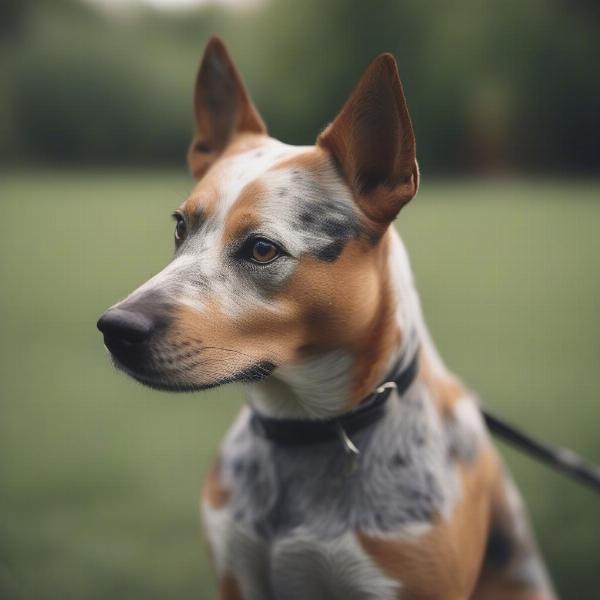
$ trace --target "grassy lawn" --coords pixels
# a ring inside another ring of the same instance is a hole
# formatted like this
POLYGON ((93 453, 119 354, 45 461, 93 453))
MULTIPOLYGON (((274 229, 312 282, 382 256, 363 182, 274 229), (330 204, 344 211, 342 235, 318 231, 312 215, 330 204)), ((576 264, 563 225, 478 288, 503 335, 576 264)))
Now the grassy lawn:
MULTIPOLYGON (((20 174, 0 175, 0 514, 0 599, 89 600, 116 598, 132 600, 212 598, 215 590, 208 559, 198 528, 197 503, 203 472, 241 401, 240 389, 231 387, 200 395, 167 395, 145 389, 111 370, 95 322, 101 312, 168 262, 172 245, 171 210, 183 199, 191 184, 183 173, 141 172, 20 174)), ((419 195, 397 222, 409 250, 430 326, 445 359, 494 409, 547 439, 571 446, 600 463, 599 417, 600 295, 600 183, 543 181, 461 182, 426 182, 419 195)), ((509 451, 505 454, 527 499, 542 546, 564 598, 596 599, 600 580, 600 502, 591 493, 509 451)))

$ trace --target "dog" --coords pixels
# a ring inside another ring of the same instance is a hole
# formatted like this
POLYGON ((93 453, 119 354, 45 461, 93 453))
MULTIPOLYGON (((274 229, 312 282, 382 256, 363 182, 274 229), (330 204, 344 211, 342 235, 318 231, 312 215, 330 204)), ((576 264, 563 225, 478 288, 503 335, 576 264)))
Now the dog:
POLYGON ((97 323, 116 367, 147 386, 170 391, 198 391, 236 381, 244 384, 248 401, 226 437, 205 482, 201 509, 221 600, 326 600, 403 599, 550 600, 556 597, 532 535, 520 496, 488 437, 475 396, 445 367, 427 331, 405 249, 392 223, 400 211, 417 193, 419 178, 413 130, 394 57, 383 53, 371 63, 336 118, 318 137, 314 146, 294 147, 272 139, 222 41, 216 36, 208 42, 197 74, 194 97, 196 131, 188 152, 189 166, 197 185, 175 213, 175 254, 167 267, 105 313, 97 323))

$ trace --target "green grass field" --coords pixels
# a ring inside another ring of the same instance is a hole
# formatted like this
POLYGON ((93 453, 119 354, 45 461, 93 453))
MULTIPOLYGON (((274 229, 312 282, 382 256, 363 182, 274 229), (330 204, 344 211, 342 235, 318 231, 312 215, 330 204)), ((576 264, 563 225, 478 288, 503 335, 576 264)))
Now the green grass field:
MULTIPOLYGON (((95 321, 102 311, 158 270, 169 258, 172 246, 172 224, 169 214, 191 187, 185 174, 141 172, 4 174, 0 178, 0 582, 0 599, 63 600, 213 598, 215 587, 198 524, 197 503, 203 472, 241 401, 240 389, 231 387, 200 395, 169 395, 147 390, 111 370, 95 321)), ((571 446, 599 463, 600 357, 600 182, 523 181, 427 183, 427 177, 419 195, 397 222, 409 250, 430 327, 445 359, 497 411, 547 439, 571 446)), ((505 454, 528 501, 538 536, 564 599, 596 600, 600 583, 600 498, 509 450, 505 454)))

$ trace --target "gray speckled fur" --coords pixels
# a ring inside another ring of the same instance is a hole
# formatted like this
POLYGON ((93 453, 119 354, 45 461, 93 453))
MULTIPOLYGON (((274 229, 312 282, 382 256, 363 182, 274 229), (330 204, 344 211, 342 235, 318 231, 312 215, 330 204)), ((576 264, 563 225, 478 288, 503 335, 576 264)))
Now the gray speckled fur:
POLYGON ((347 189, 343 186, 338 178, 302 169, 296 169, 286 172, 277 171, 271 176, 276 178, 273 184, 273 192, 265 198, 261 209, 264 219, 268 222, 275 218, 278 222, 277 227, 281 228, 283 223, 286 236, 291 242, 298 255, 308 254, 327 262, 335 261, 339 257, 348 241, 367 235, 361 222, 360 214, 347 189))
MULTIPOLYGON (((225 486, 231 490, 230 510, 234 521, 264 539, 280 538, 298 529, 317 534, 321 540, 333 539, 348 531, 395 533, 429 523, 436 514, 447 514, 458 492, 457 471, 451 463, 455 455, 456 424, 449 434, 423 387, 416 383, 404 397, 392 396, 388 402, 385 417, 374 426, 355 435, 352 439, 361 452, 358 470, 346 476, 348 462, 342 446, 338 441, 297 447, 286 447, 275 445, 256 434, 250 427, 246 412, 225 442, 221 455, 221 477, 225 486)), ((463 430, 463 437, 473 437, 472 445, 476 444, 475 433, 463 430)))

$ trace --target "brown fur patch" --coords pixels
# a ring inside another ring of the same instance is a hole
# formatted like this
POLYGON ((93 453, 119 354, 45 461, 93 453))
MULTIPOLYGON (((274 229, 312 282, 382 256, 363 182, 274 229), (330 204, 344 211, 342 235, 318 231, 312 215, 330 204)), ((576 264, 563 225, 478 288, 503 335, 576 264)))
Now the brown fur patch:
POLYGON ((256 180, 246 185, 227 216, 222 242, 224 246, 243 235, 246 232, 258 228, 260 224, 258 218, 255 204, 259 203, 265 192, 263 185, 260 181, 256 180))
POLYGON ((490 521, 490 536, 494 532, 501 537, 502 547, 495 550, 496 556, 490 553, 486 558, 473 596, 474 600, 555 600, 555 596, 547 590, 547 582, 542 580, 524 581, 515 581, 514 572, 519 572, 519 564, 539 555, 532 535, 526 531, 518 521, 526 518, 525 514, 514 514, 515 506, 511 507, 507 493, 507 475, 500 465, 496 471, 491 493, 492 507, 490 521))
POLYGON ((243 598, 236 579, 231 575, 227 575, 222 577, 219 583, 219 600, 243 600, 243 598))
POLYGON ((422 536, 412 539, 393 539, 373 537, 359 532, 359 539, 365 550, 387 575, 402 583, 402 598, 416 600, 468 598, 476 582, 487 534, 490 510, 489 487, 496 461, 491 451, 483 451, 472 466, 461 465, 460 470, 463 487, 462 498, 447 522, 439 517, 432 530, 422 536))
POLYGON ((477 592, 472 596, 473 600, 553 600, 553 597, 550 597, 545 593, 533 590, 525 590, 521 587, 506 583, 502 583, 500 587, 477 590, 477 592))
POLYGON ((179 306, 174 319, 174 323, 169 334, 174 339, 185 339, 191 341, 190 351, 195 355, 194 363, 187 368, 187 374, 196 383, 210 384, 228 378, 257 363, 266 361, 291 360, 294 356, 295 349, 301 344, 302 338, 301 326, 295 314, 297 307, 290 303, 278 303, 272 306, 244 312, 235 317, 224 313, 216 302, 207 300, 205 309, 200 312, 187 306, 179 306))
POLYGON ((186 216, 186 220, 192 228, 198 226, 204 220, 211 217, 216 213, 218 198, 218 188, 209 181, 203 180, 201 185, 198 185, 180 207, 179 210, 186 216))
POLYGON ((274 170, 289 170, 300 169, 312 172, 317 175, 321 173, 325 174, 332 169, 336 168, 335 164, 329 152, 318 146, 311 146, 304 151, 293 156, 282 159, 271 168, 274 170))
POLYGON ((372 319, 361 338, 354 343, 353 348, 355 357, 351 402, 349 407, 354 407, 377 385, 386 374, 389 358, 395 348, 399 346, 401 339, 401 334, 395 322, 395 308, 390 276, 388 255, 389 235, 384 237, 373 251, 374 266, 379 280, 379 290, 378 307, 372 319))
POLYGON ((220 478, 220 460, 217 458, 214 462, 206 477, 203 490, 203 499, 213 508, 218 509, 228 504, 230 495, 230 492, 222 484, 220 478))
POLYGON ((345 347, 357 354, 369 343, 370 325, 376 321, 381 304, 378 290, 381 283, 381 263, 385 253, 382 247, 374 249, 363 241, 351 240, 347 244, 338 259, 332 263, 326 263, 310 256, 303 256, 288 284, 278 297, 288 303, 295 304, 301 315, 301 327, 304 339, 300 356, 345 347))

